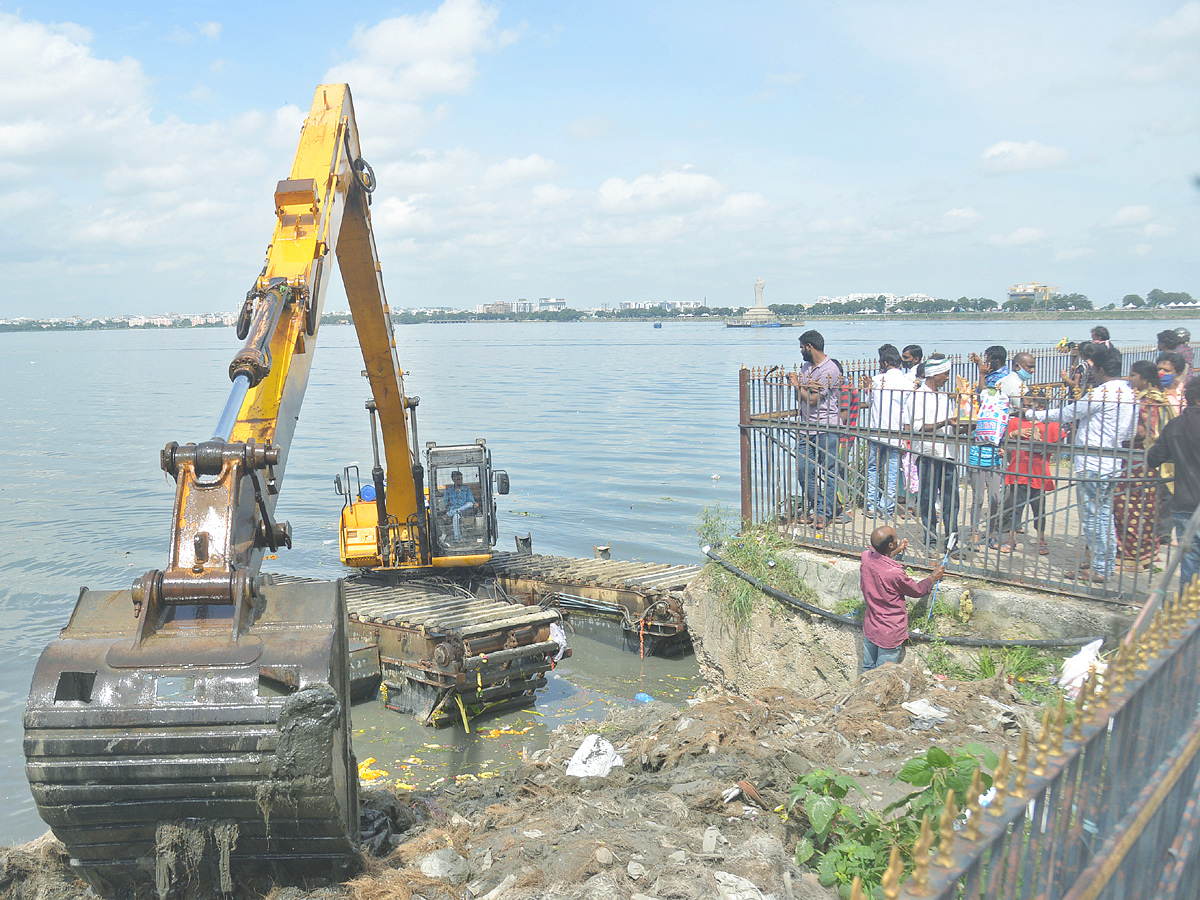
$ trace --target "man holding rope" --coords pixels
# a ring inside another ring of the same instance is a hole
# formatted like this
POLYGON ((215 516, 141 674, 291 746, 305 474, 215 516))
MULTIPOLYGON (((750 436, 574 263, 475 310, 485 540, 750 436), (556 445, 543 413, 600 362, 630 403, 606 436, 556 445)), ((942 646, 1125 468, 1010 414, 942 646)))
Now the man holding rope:
POLYGON ((941 579, 945 570, 941 564, 934 567, 930 577, 917 582, 907 575, 900 558, 908 546, 907 539, 898 542, 894 528, 884 524, 871 533, 871 547, 863 552, 861 557, 860 586, 866 606, 863 627, 863 673, 886 663, 899 661, 901 650, 908 637, 908 617, 906 597, 922 597, 928 594, 935 583, 941 579))

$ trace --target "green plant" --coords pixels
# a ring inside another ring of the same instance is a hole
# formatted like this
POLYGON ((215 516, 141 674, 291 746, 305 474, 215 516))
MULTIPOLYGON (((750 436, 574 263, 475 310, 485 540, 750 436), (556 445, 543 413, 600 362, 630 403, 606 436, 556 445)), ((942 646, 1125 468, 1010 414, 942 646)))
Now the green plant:
POLYGON ((959 809, 965 807, 972 779, 976 770, 980 770, 984 791, 991 787, 993 778, 981 769, 981 763, 993 769, 999 758, 982 744, 972 743, 959 750, 948 751, 933 745, 922 755, 908 760, 895 778, 919 789, 885 807, 885 814, 905 807, 918 823, 924 815, 929 815, 931 822, 937 822, 945 805, 947 797, 952 790, 959 809))
MULTIPOLYGON (((973 775, 978 768, 986 791, 993 779, 980 766, 994 767, 998 758, 981 744, 967 744, 963 749, 948 751, 936 746, 905 763, 895 778, 918 789, 884 808, 882 815, 869 810, 857 810, 845 800, 852 791, 864 793, 854 778, 838 775, 831 769, 818 769, 799 777, 790 792, 789 810, 798 810, 805 827, 795 849, 795 863, 813 866, 822 885, 838 887, 840 897, 848 898, 854 876, 860 877, 865 894, 877 898, 882 896, 881 882, 892 846, 911 847, 919 834, 921 819, 927 815, 936 824, 952 791, 960 809, 965 806, 973 775)), ((903 857, 907 869, 912 861, 903 857)))
POLYGON ((974 673, 975 677, 981 680, 993 677, 998 673, 1002 673, 1010 679, 1023 679, 1029 676, 1044 674, 1048 662, 1033 648, 1019 646, 993 649, 986 647, 982 648, 973 661, 974 673))
MULTIPOLYGON (((729 538, 722 548, 722 556, 728 561, 763 582, 791 596, 812 604, 817 604, 818 597, 781 553, 792 548, 773 528, 745 529, 741 534, 729 538)), ((758 588, 724 569, 716 569, 713 582, 725 612, 737 625, 747 624, 755 603, 765 596, 758 588)))
POLYGON ((858 618, 862 618, 865 610, 865 600, 862 598, 852 598, 843 599, 837 602, 834 607, 834 611, 839 614, 858 618))
POLYGON ((881 881, 888 851, 880 817, 868 811, 860 813, 844 801, 852 790, 862 794, 862 789, 852 777, 838 775, 831 769, 821 768, 799 777, 791 789, 789 808, 800 807, 808 827, 796 846, 795 861, 799 866, 814 859, 819 882, 826 886, 838 885, 840 895, 847 897, 854 877, 859 876, 865 885, 875 885, 881 881))
POLYGON ((709 546, 715 549, 722 546, 728 541, 734 530, 735 522, 732 511, 718 501, 713 504, 702 507, 698 515, 696 527, 700 547, 709 546))

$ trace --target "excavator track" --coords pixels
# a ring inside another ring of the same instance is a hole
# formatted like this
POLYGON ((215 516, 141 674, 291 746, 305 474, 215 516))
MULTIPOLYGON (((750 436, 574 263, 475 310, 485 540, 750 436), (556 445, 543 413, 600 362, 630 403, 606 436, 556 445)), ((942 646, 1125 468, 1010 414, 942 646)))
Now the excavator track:
POLYGON ((301 872, 336 878, 356 858, 358 829, 357 769, 350 740, 349 687, 344 593, 339 582, 272 583, 264 578, 255 604, 259 611, 253 628, 235 643, 208 620, 203 625, 166 628, 137 646, 130 591, 82 591, 69 624, 39 659, 24 720, 26 771, 40 813, 66 847, 79 874, 106 897, 164 896, 191 883, 206 882, 212 891, 226 892, 248 875, 286 870, 290 882, 301 872))
POLYGON ((414 715, 430 724, 441 725, 499 708, 532 702, 562 649, 551 633, 551 625, 562 619, 558 611, 528 607, 497 598, 495 588, 484 581, 471 591, 449 579, 402 579, 392 584, 365 577, 345 580, 352 638, 378 644, 387 707, 414 715))
POLYGON ((608 558, 587 559, 520 553, 495 553, 488 567, 507 594, 523 603, 561 610, 565 613, 618 621, 623 633, 623 644, 627 649, 672 656, 684 651, 691 645, 682 609, 682 592, 701 572, 702 566, 612 560, 608 558))

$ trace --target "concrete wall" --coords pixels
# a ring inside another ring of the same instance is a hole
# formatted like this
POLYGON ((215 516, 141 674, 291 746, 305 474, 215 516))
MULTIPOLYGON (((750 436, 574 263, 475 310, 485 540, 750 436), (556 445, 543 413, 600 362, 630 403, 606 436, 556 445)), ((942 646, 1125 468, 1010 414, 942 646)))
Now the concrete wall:
MULTIPOLYGON (((736 625, 725 611, 709 571, 692 582, 685 594, 684 610, 702 672, 710 683, 747 697, 762 687, 781 686, 807 698, 848 687, 861 669, 861 630, 797 611, 763 594, 755 604, 748 624, 736 625)), ((1102 636, 1113 641, 1133 621, 1132 609, 977 581, 949 578, 943 581, 937 597, 957 609, 964 590, 970 589, 974 609, 967 624, 956 624, 951 632, 944 624, 942 634, 1008 639, 1102 636)), ((831 611, 841 599, 860 598, 858 561, 804 549, 776 552, 776 564, 790 564, 818 595, 818 605, 831 611)), ((909 651, 921 655, 925 645, 913 643, 909 651)))

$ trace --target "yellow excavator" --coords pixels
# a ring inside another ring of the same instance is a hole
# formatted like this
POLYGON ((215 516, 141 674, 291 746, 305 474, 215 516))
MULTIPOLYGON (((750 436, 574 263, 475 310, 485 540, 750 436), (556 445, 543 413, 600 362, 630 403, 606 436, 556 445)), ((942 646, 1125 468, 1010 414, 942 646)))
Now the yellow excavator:
MULTIPOLYGON (((357 768, 351 740, 346 584, 259 576, 264 554, 291 545, 291 528, 274 513, 315 347, 333 251, 336 255, 371 387, 372 440, 377 417, 386 456, 386 480, 377 450, 371 484, 350 486, 357 470, 344 472, 343 561, 373 569, 431 571, 486 562, 496 536, 490 455, 483 443, 426 448, 432 480, 427 492, 416 450, 415 399, 406 398, 368 210, 375 174, 363 159, 348 85, 318 87, 289 176, 274 191, 276 223, 263 268, 241 308, 236 330, 243 344, 230 365, 231 393, 209 441, 165 446, 160 465, 176 482, 168 562, 122 590, 81 590, 69 622, 38 660, 24 718, 27 775, 40 813, 66 847, 78 872, 104 896, 165 896, 206 872, 216 890, 230 892, 242 867, 271 865, 291 878, 310 870, 328 874, 356 858, 358 838, 357 768)), ((537 673, 494 672, 470 678, 505 695, 529 696, 537 673)), ((464 679, 453 645, 418 673, 433 686, 464 679)), ((542 622, 528 640, 545 636, 542 622)))

